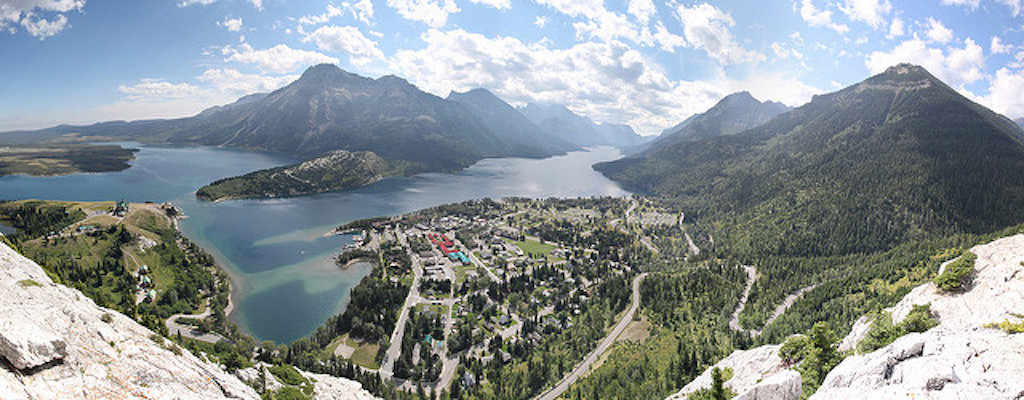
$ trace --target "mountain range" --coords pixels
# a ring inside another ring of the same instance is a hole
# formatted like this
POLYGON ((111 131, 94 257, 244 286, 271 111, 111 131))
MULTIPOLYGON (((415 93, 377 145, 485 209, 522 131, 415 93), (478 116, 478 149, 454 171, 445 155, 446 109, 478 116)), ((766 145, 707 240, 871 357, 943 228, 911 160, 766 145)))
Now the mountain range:
POLYGON ((779 115, 765 123, 736 134, 681 141, 664 139, 639 155, 596 165, 596 169, 634 191, 663 195, 688 210, 688 216, 726 222, 732 232, 744 232, 732 245, 757 254, 820 255, 875 251, 915 238, 930 237, 951 231, 986 232, 1024 221, 1024 131, 1010 120, 965 98, 920 67, 903 64, 832 94, 816 96, 808 104, 779 115))
POLYGON ((563 105, 530 103, 518 110, 535 124, 556 138, 584 147, 593 146, 602 146, 625 147, 637 145, 646 141, 646 138, 635 133, 631 127, 624 125, 605 123, 598 124, 585 117, 575 114, 563 105))
MULTIPOLYGON (((348 184, 371 182, 382 176, 413 174, 423 172, 453 172, 488 157, 547 157, 594 145, 630 145, 645 140, 627 126, 595 123, 560 106, 530 105, 519 111, 485 89, 476 89, 463 93, 453 92, 446 100, 424 92, 403 79, 393 76, 372 79, 349 73, 333 65, 323 64, 308 68, 298 80, 274 92, 248 95, 230 104, 209 108, 192 117, 166 120, 116 121, 84 126, 64 125, 37 131, 0 133, 0 142, 10 145, 121 140, 182 145, 208 145, 270 151, 315 159, 333 151, 368 152, 384 161, 382 171, 375 162, 371 180, 346 175, 348 184)), ((303 194, 303 190, 274 188, 247 192, 303 194)), ((229 187, 253 187, 255 180, 229 187)), ((317 165, 342 157, 319 158, 317 165)), ((336 185, 317 186, 315 192, 327 187, 339 189, 336 185)), ((221 193, 229 198, 243 193, 221 193)))

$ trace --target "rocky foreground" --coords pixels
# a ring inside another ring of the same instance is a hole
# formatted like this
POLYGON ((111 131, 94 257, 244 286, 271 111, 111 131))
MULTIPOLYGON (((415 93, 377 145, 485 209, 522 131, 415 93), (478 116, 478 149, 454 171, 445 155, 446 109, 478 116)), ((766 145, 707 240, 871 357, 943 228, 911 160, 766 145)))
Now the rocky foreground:
MULTIPOLYGON (((977 256, 973 284, 961 293, 940 292, 932 282, 915 288, 889 311, 895 323, 901 322, 915 305, 929 304, 940 325, 922 333, 911 333, 873 352, 849 356, 830 372, 812 399, 1024 399, 1024 334, 1012 334, 990 326, 994 323, 1023 321, 1024 315, 1024 235, 1016 235, 971 248, 977 256)), ((801 394, 801 375, 794 370, 782 368, 776 345, 735 352, 715 365, 721 369, 732 368, 735 376, 725 383, 740 395, 735 399, 798 399, 801 394)), ((872 320, 863 316, 840 345, 841 350, 853 349, 866 334, 872 320)), ((670 398, 681 398, 711 384, 710 369, 670 398)))
MULTIPOLYGON (((240 399, 259 399, 257 392, 217 364, 198 358, 118 312, 100 307, 79 291, 54 283, 37 264, 0 243, 0 399, 67 399, 90 398, 205 399, 229 398, 240 399)), ((315 379, 316 398, 372 398, 357 382, 321 375, 308 374, 315 379)))

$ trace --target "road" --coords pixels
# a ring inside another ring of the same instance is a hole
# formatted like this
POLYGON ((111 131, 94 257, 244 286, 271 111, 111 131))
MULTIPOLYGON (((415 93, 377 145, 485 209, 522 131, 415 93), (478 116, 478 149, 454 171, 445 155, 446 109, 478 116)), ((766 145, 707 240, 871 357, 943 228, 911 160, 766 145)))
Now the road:
POLYGON ((739 314, 743 311, 747 302, 753 284, 756 279, 756 269, 751 266, 743 266, 743 268, 747 274, 747 282, 739 303, 737 307, 732 314, 729 324, 730 328, 737 331, 745 331, 740 325, 738 319, 739 314))
POLYGON ((165 324, 168 330, 169 335, 176 335, 180 333, 181 336, 209 343, 216 343, 225 339, 217 333, 203 333, 191 325, 179 324, 177 320, 183 317, 193 318, 197 320, 201 320, 209 316, 212 311, 208 300, 204 312, 199 314, 176 314, 171 316, 166 320, 165 324))
POLYGON ((590 354, 572 371, 551 389, 541 394, 537 399, 542 400, 553 400, 557 398, 586 373, 602 354, 607 351, 617 338, 625 329, 628 324, 633 318, 640 304, 640 293, 639 288, 642 281, 647 275, 647 273, 643 273, 634 278, 632 285, 632 302, 627 312, 612 330, 590 354))
POLYGON ((389 347, 384 358, 384 363, 381 368, 381 374, 386 377, 393 376, 395 362, 400 355, 401 343, 404 333, 404 328, 409 316, 409 310, 413 306, 421 299, 418 288, 422 275, 422 267, 418 256, 412 255, 413 264, 412 269, 415 276, 408 294, 402 307, 399 318, 396 324, 389 343, 389 347))
MULTIPOLYGON (((801 297, 805 293, 816 288, 819 284, 815 284, 806 286, 791 294, 773 311, 773 313, 763 325, 765 327, 772 323, 776 319, 780 316, 801 297)), ((756 330, 752 330, 752 336, 757 337, 762 333, 762 330, 758 329, 756 330)))

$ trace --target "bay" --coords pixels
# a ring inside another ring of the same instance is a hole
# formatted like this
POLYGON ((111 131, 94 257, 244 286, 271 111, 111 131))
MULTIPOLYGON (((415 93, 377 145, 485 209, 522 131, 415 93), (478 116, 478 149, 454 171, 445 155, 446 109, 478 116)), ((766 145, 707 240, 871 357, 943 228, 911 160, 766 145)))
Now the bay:
POLYGON ((196 189, 217 179, 295 162, 293 158, 273 154, 205 147, 171 148, 124 143, 140 150, 128 169, 119 172, 47 177, 8 176, 0 178, 0 199, 36 198, 55 200, 107 201, 112 200, 174 202, 189 216, 180 223, 184 235, 211 252, 232 277, 235 287, 231 318, 256 339, 287 343, 313 332, 316 326, 346 307, 349 291, 372 267, 363 262, 341 271, 332 259, 351 238, 347 236, 324 236, 333 228, 355 219, 404 213, 437 205, 487 197, 496 198, 515 196, 536 198, 557 197, 621 196, 630 194, 591 168, 592 164, 621 157, 617 149, 600 147, 544 159, 487 158, 456 174, 429 173, 406 178, 390 178, 361 189, 284 199, 227 201, 215 203, 200 202, 193 196, 196 189))

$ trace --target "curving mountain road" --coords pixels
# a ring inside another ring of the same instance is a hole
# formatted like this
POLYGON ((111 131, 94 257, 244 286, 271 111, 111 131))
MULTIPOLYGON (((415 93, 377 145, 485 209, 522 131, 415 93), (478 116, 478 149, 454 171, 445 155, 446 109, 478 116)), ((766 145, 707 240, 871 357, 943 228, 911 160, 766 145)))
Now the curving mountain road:
POLYGON ((628 324, 633 318, 640 304, 640 294, 639 289, 641 281, 649 274, 643 273, 634 278, 632 285, 632 302, 627 312, 612 330, 590 354, 567 375, 552 388, 538 396, 537 399, 542 400, 552 400, 556 399, 587 372, 603 353, 607 351, 617 338, 625 329, 628 324))

